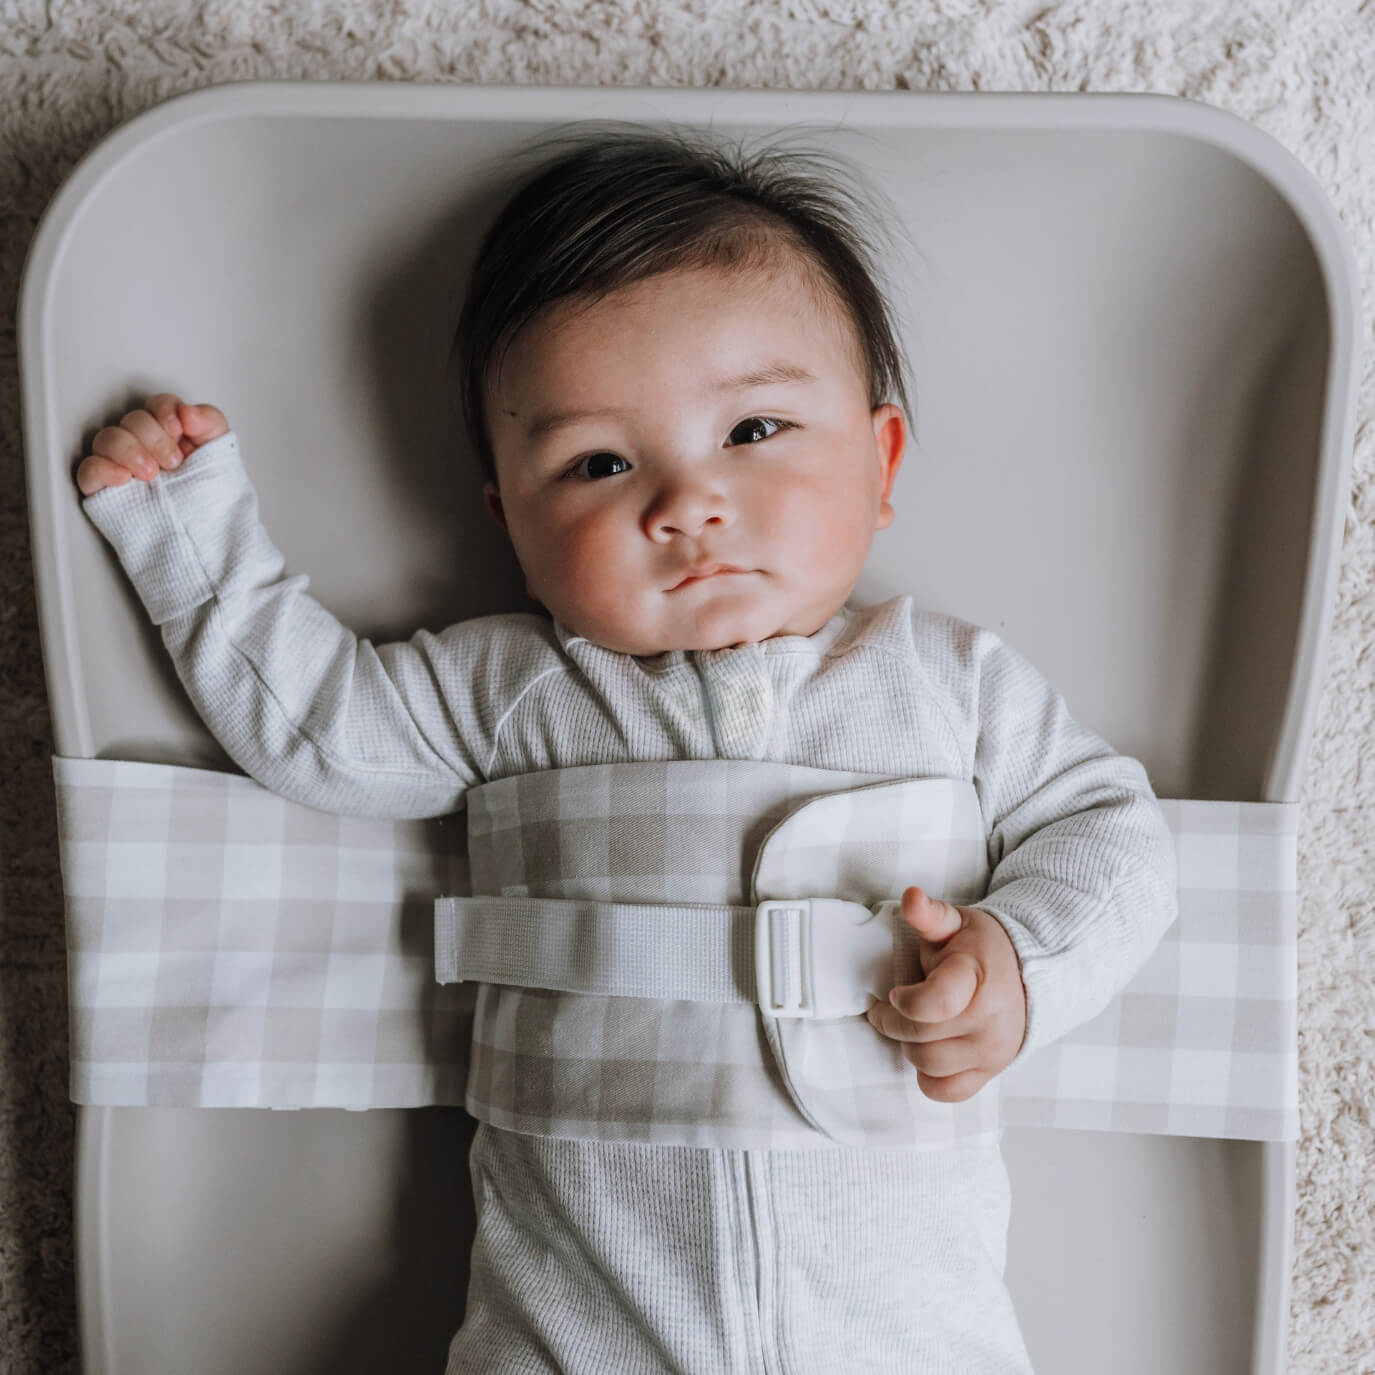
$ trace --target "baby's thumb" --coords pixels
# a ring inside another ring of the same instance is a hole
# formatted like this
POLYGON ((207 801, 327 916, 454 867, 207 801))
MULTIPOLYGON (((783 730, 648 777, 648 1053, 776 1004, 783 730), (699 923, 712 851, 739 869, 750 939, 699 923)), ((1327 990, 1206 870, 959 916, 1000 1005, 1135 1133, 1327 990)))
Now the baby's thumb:
POLYGON ((178 406, 178 415, 184 436, 198 446, 227 433, 229 426, 223 414, 214 406, 184 403, 178 406))
POLYGON ((940 943, 954 935, 963 927, 963 916, 957 907, 945 901, 931 898, 918 887, 910 887, 903 893, 902 906, 903 920, 925 940, 932 943, 940 943))

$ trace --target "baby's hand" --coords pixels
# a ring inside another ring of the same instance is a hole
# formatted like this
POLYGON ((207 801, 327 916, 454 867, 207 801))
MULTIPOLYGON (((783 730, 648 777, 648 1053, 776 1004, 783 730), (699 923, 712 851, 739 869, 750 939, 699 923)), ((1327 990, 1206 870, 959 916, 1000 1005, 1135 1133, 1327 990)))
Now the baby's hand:
POLYGON ((91 453, 79 463, 74 477, 83 496, 89 496, 108 486, 123 485, 132 476, 150 482, 164 469, 173 469, 198 448, 228 432, 230 427, 222 413, 215 406, 182 404, 175 395, 166 392, 150 398, 145 408, 128 412, 118 425, 100 430, 92 440, 91 453))
POLYGON ((1016 950, 1000 922, 988 912, 931 899, 915 885, 902 893, 902 917, 920 935, 919 952, 923 980, 891 989, 888 1002, 874 1001, 867 1012, 868 1021, 884 1036, 904 1043, 903 1054, 916 1068, 919 1087, 927 1098, 945 1103, 969 1099, 1016 1057, 1025 1035, 1027 1016, 1025 994, 1016 950))

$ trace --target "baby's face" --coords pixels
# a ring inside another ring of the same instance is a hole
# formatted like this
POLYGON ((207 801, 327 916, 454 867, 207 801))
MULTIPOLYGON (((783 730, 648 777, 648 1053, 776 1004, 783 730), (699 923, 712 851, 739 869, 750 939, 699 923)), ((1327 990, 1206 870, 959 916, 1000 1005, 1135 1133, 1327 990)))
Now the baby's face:
POLYGON ((853 589, 876 532, 893 520, 889 498, 906 440, 903 412, 891 404, 871 410, 847 325, 817 307, 801 279, 788 275, 686 269, 639 282, 580 310, 563 303, 517 335, 488 406, 498 485, 486 484, 489 510, 508 529, 531 596, 573 632, 613 650, 644 656, 672 649, 717 649, 787 634, 811 635, 839 610, 853 589), (804 380, 748 378, 777 367, 806 371, 804 380), (690 576, 718 563, 740 571, 690 576), (569 420, 572 410, 603 413, 569 420))

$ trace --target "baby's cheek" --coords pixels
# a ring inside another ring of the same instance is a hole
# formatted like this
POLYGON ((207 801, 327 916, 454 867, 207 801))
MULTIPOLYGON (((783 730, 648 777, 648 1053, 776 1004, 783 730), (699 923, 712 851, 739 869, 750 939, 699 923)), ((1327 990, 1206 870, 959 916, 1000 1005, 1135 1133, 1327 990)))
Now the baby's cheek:
POLYGON ((618 608, 623 608, 627 597, 629 571, 624 567, 624 552, 616 536, 606 523, 589 520, 568 529, 543 554, 550 564, 549 577, 557 586, 559 595, 576 603, 599 618, 614 617, 618 608))
POLYGON ((776 518, 781 532, 787 535, 789 544, 800 552, 805 550, 804 561, 808 568, 839 571, 859 567, 866 557, 873 533, 871 520, 866 517, 853 490, 822 489, 817 491, 798 492, 778 510, 776 518))

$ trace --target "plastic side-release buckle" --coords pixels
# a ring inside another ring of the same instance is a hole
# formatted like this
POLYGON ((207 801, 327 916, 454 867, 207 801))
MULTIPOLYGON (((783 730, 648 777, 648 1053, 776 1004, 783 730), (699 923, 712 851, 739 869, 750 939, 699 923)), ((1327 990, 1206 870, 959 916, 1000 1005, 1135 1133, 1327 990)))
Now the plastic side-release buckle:
POLYGON ((869 907, 842 899, 812 899, 762 901, 756 908, 755 942, 756 984, 759 1007, 766 1016, 777 1018, 834 1018, 865 1013, 870 997, 886 998, 893 984, 893 927, 878 909, 891 903, 869 907))

